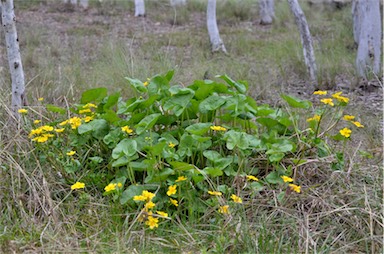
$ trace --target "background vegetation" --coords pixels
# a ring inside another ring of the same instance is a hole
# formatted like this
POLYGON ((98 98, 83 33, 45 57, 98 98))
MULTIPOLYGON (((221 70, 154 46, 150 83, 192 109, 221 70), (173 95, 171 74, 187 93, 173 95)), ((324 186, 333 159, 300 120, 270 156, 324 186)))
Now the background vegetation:
MULTIPOLYGON (((177 219, 153 232, 142 227, 133 227, 128 223, 138 211, 127 211, 113 205, 109 197, 78 192, 68 195, 71 184, 64 181, 60 175, 61 170, 37 158, 33 145, 22 128, 16 132, 7 125, 7 106, 10 100, 10 87, 4 40, 0 42, 0 103, 1 107, 0 168, 0 246, 2 252, 91 252, 150 253, 154 252, 197 253, 291 253, 303 252, 340 253, 382 253, 382 94, 382 82, 372 75, 369 81, 361 81, 355 77, 354 61, 356 50, 353 40, 350 7, 339 10, 317 6, 311 7, 304 3, 303 7, 308 19, 314 41, 319 70, 319 88, 327 90, 342 90, 352 101, 347 107, 349 113, 360 116, 365 127, 345 149, 345 168, 334 171, 326 162, 301 168, 297 176, 304 190, 302 194, 292 196, 285 203, 277 202, 277 190, 270 190, 257 195, 243 211, 219 225, 204 218, 191 218, 187 221, 177 219)), ((205 23, 205 1, 188 1, 186 8, 172 9, 166 1, 146 1, 147 18, 133 18, 133 1, 91 1, 89 9, 85 11, 52 1, 21 1, 15 1, 19 37, 27 83, 28 100, 32 110, 40 113, 39 97, 45 97, 45 102, 65 107, 79 100, 81 92, 94 87, 102 86, 128 97, 132 93, 125 76, 144 80, 156 74, 175 69, 174 84, 190 85, 196 79, 213 79, 218 74, 227 74, 235 79, 247 80, 250 86, 248 94, 259 102, 282 107, 278 93, 292 94, 303 98, 309 98, 308 84, 299 36, 293 18, 285 1, 276 1, 276 19, 272 26, 263 27, 258 24, 257 1, 218 1, 218 22, 221 35, 230 55, 211 54, 205 23)))

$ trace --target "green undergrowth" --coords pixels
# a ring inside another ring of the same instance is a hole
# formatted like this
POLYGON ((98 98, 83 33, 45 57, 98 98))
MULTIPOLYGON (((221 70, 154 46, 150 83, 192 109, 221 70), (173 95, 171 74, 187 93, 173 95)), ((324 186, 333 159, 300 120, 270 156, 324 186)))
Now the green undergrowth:
MULTIPOLYGON (((333 172, 343 172, 347 164, 344 151, 350 140, 363 125, 354 116, 343 113, 350 100, 340 92, 328 95, 326 91, 315 91, 312 102, 281 94, 286 105, 282 108, 275 108, 267 104, 260 105, 247 94, 248 84, 244 81, 236 81, 225 75, 218 76, 213 80, 196 80, 187 86, 172 82, 173 70, 163 75, 156 75, 144 81, 132 78, 125 78, 135 95, 125 100, 119 92, 108 94, 107 88, 96 88, 84 91, 79 102, 65 108, 47 103, 41 97, 32 107, 20 109, 24 122, 20 134, 28 132, 30 151, 12 153, 13 162, 2 166, 2 175, 12 171, 12 176, 25 178, 29 191, 23 194, 34 207, 29 207, 20 196, 20 212, 4 213, 3 221, 19 216, 21 222, 28 221, 28 215, 31 211, 46 222, 25 230, 11 231, 15 235, 28 236, 21 242, 35 242, 38 248, 47 250, 57 248, 54 242, 64 233, 68 238, 60 240, 63 246, 75 244, 74 251, 90 250, 89 242, 99 250, 136 251, 154 252, 160 248, 168 252, 185 250, 202 253, 246 252, 259 253, 282 253, 303 251, 303 245, 296 243, 304 237, 296 224, 298 219, 293 211, 301 211, 300 203, 309 198, 325 182, 306 170, 318 164, 326 165, 333 172), (35 170, 26 173, 23 166, 26 162, 35 170)), ((2 245, 10 250, 19 244, 12 242, 12 236, 3 227, 2 245)), ((332 246, 327 237, 316 240, 321 249, 336 250, 340 245, 332 246)), ((11 153, 3 153, 1 158, 10 161, 11 153)), ((12 181, 13 189, 18 187, 12 181)))

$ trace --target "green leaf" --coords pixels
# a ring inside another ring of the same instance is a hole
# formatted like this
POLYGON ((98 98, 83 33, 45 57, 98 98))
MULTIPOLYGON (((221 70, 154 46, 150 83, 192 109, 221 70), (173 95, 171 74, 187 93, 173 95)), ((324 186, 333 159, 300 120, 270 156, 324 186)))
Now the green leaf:
POLYGON ((268 158, 270 162, 278 162, 282 159, 284 158, 285 154, 280 152, 275 152, 267 154, 269 155, 268 158))
POLYGON ((229 131, 225 133, 223 138, 227 141, 226 145, 229 150, 233 150, 236 146, 237 147, 241 149, 244 150, 249 148, 249 142, 247 138, 247 134, 243 132, 239 132, 232 130, 229 131))
POLYGON ((141 195, 143 190, 145 190, 145 186, 135 185, 130 185, 122 194, 120 200, 120 204, 124 205, 125 204, 130 201, 134 202, 133 199, 134 195, 135 196, 141 195))
POLYGON ((140 93, 144 93, 147 92, 147 88, 144 86, 143 82, 137 79, 133 79, 128 77, 124 77, 129 81, 129 83, 136 91, 140 93))
POLYGON ((211 125, 213 124, 209 123, 195 123, 197 124, 193 124, 187 127, 185 130, 186 131, 192 134, 197 135, 202 135, 209 131, 211 125))
POLYGON ((296 108, 301 108, 308 109, 312 107, 312 103, 311 102, 307 100, 303 100, 296 98, 295 97, 282 94, 281 96, 291 107, 296 108))
POLYGON ((192 89, 180 87, 178 86, 172 86, 169 90, 170 94, 171 92, 171 97, 169 97, 166 101, 164 105, 164 109, 168 111, 169 110, 173 110, 173 111, 176 116, 180 116, 183 112, 190 102, 190 101, 194 96, 194 92, 192 89))
POLYGON ((106 102, 103 106, 103 109, 106 110, 110 109, 111 108, 116 105, 120 97, 120 93, 118 92, 116 93, 111 95, 107 97, 107 101, 106 102))
POLYGON ((211 150, 207 150, 203 152, 204 157, 205 157, 209 160, 213 162, 214 162, 222 158, 222 156, 216 151, 211 150))
POLYGON ((145 131, 153 127, 155 124, 157 120, 161 115, 160 113, 156 113, 145 117, 136 125, 135 124, 136 133, 139 135, 145 131))
POLYGON ((51 112, 62 114, 65 114, 67 112, 66 109, 60 107, 54 106, 56 105, 47 104, 46 107, 47 110, 51 112))
POLYGON ((135 155, 137 150, 137 144, 135 140, 129 139, 126 138, 126 139, 121 140, 113 150, 112 153, 112 157, 113 159, 117 159, 124 155, 131 156, 135 155))
POLYGON ((237 91, 243 94, 245 94, 248 88, 248 86, 245 81, 239 81, 237 82, 232 79, 226 75, 223 75, 219 76, 215 76, 222 79, 227 82, 230 86, 235 88, 237 91))
POLYGON ((201 113, 206 113, 210 111, 215 110, 221 107, 226 101, 222 96, 216 95, 212 95, 201 102, 199 106, 199 109, 201 113))
POLYGON ((115 161, 112 163, 112 167, 119 167, 124 166, 129 164, 127 163, 129 163, 131 159, 128 156, 124 155, 123 156, 119 158, 115 161))
POLYGON ((279 176, 277 172, 274 171, 270 173, 265 177, 267 178, 265 178, 268 183, 274 184, 283 183, 283 181, 280 176, 279 176))
POLYGON ((195 166, 194 165, 183 162, 175 161, 170 162, 168 163, 174 168, 172 169, 183 171, 188 170, 195 169, 195 166))
POLYGON ((91 102, 101 102, 107 95, 107 89, 105 88, 96 88, 94 89, 90 89, 84 92, 81 97, 81 103, 84 104, 91 102))
POLYGON ((92 132, 92 136, 98 139, 101 139, 109 133, 109 126, 106 120, 102 119, 97 119, 87 123, 81 124, 78 128, 78 133, 81 135, 90 132, 92 132))
POLYGON ((223 171, 221 169, 212 167, 207 167, 202 170, 210 176, 213 177, 221 176, 223 175, 223 171))
POLYGON ((167 180, 170 175, 174 174, 174 170, 170 168, 163 168, 165 169, 161 169, 160 172, 155 172, 157 173, 148 176, 144 181, 146 183, 152 183, 161 182, 167 180))

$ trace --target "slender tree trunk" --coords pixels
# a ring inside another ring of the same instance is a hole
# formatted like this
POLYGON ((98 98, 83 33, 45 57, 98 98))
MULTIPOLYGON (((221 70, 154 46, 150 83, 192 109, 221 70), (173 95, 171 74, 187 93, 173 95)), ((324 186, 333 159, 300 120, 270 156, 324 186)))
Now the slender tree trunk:
POLYGON ((308 24, 304 14, 297 0, 288 0, 289 5, 291 10, 295 17, 295 20, 299 30, 300 35, 303 48, 304 57, 305 63, 308 69, 309 74, 312 81, 317 81, 317 70, 314 52, 311 34, 310 33, 308 24))
POLYGON ((260 23, 260 24, 265 25, 272 24, 272 23, 274 16, 274 0, 260 0, 259 3, 259 9, 261 18, 260 23))
POLYGON ((227 53, 224 44, 221 39, 220 36, 217 24, 216 15, 216 0, 208 0, 207 9, 207 27, 209 36, 212 49, 212 52, 220 51, 220 50, 226 53, 227 53))
POLYGON ((170 3, 172 7, 180 6, 185 5, 186 5, 186 0, 170 0, 170 3))
POLYGON ((9 65, 12 83, 12 101, 11 108, 14 115, 18 120, 19 116, 17 110, 26 104, 25 89, 25 85, 24 74, 21 59, 19 46, 19 42, 16 29, 16 18, 14 14, 14 9, 13 0, 0 0, 0 4, 2 11, 2 22, 5 33, 5 38, 9 65))
POLYGON ((79 4, 82 8, 87 9, 89 5, 89 1, 87 0, 80 0, 79 3, 79 4))
POLYGON ((352 7, 353 17, 353 23, 354 39, 358 46, 356 61, 357 72, 359 76, 365 78, 367 72, 372 71, 376 74, 379 74, 381 61, 380 58, 381 57, 382 29, 380 11, 380 4, 379 0, 369 0, 363 1, 359 0, 355 0, 352 7), (371 56, 373 57, 373 61, 371 60, 371 56))
POLYGON ((144 0, 135 0, 135 17, 145 16, 145 5, 144 0))

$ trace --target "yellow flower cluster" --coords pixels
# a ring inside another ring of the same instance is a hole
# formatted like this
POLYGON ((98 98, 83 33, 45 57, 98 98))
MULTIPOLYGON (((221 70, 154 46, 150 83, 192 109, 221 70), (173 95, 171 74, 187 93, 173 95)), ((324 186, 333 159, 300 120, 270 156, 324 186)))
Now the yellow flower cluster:
POLYGON ((252 175, 248 175, 246 176, 248 181, 258 181, 260 180, 256 177, 252 175))
POLYGON ((45 142, 50 138, 55 136, 51 133, 54 129, 52 126, 44 125, 45 126, 41 126, 35 129, 32 129, 29 134, 29 138, 32 138, 32 141, 37 141, 35 142, 43 143, 45 142))
POLYGON ((230 213, 229 212, 229 206, 227 205, 223 205, 225 206, 220 206, 219 209, 219 213, 226 214, 230 213))
POLYGON ((27 114, 28 112, 28 110, 26 109, 20 109, 19 108, 18 113, 23 114, 27 114))
POLYGON ((104 188, 105 192, 109 192, 117 189, 116 188, 116 187, 121 188, 123 186, 122 183, 118 182, 120 183, 111 183, 109 184, 104 188))
POLYGON ((308 122, 315 121, 319 122, 321 118, 319 115, 316 114, 312 117, 307 119, 306 121, 308 122))
POLYGON ((342 96, 341 97, 342 92, 338 92, 334 94, 331 96, 341 102, 347 103, 349 102, 349 98, 342 96))
MULTIPOLYGON (((151 211, 156 205, 152 200, 155 196, 155 194, 146 190, 143 190, 141 195, 134 196, 133 199, 135 201, 142 201, 146 202, 140 216, 138 220, 142 222, 146 219, 145 224, 145 225, 149 226, 150 230, 158 227, 159 219, 156 217, 157 215, 154 216, 153 212, 151 211)), ((168 214, 165 212, 160 211, 156 211, 157 214, 162 217, 167 218, 168 218, 168 214)))
POLYGON ((186 180, 188 179, 184 176, 179 176, 175 182, 181 182, 186 180))
POLYGON ((124 126, 120 128, 122 129, 121 130, 126 133, 128 134, 132 134, 133 132, 132 128, 131 130, 129 126, 124 126))
POLYGON ((233 195, 232 193, 231 198, 235 203, 242 203, 242 199, 234 194, 233 195))
POLYGON ((85 188, 85 183, 79 182, 77 182, 71 186, 71 190, 73 190, 85 188))
POLYGON ((344 115, 343 118, 343 120, 349 121, 357 127, 362 128, 365 126, 363 125, 358 121, 353 121, 355 118, 355 116, 351 115, 344 115))
POLYGON ((168 187, 167 195, 170 196, 176 194, 177 190, 177 185, 173 185, 168 187))
MULTIPOLYGON (((291 188, 290 189, 298 193, 302 192, 301 191, 301 186, 300 186, 293 184, 289 184, 287 185, 291 188)), ((284 175, 282 176, 281 177, 285 183, 290 183, 294 181, 291 177, 285 176, 284 175)))
POLYGON ((340 134, 345 137, 348 138, 351 136, 352 131, 348 128, 344 128, 338 132, 340 133, 340 134))
POLYGON ((221 126, 210 126, 210 129, 214 131, 223 131, 223 132, 227 131, 227 129, 221 126))
POLYGON ((171 142, 168 144, 168 147, 173 148, 177 145, 171 142))
POLYGON ((60 123, 59 124, 60 126, 64 126, 68 124, 70 125, 72 129, 77 129, 81 124, 81 120, 82 122, 81 118, 77 117, 73 117, 60 123))
POLYGON ((215 196, 220 196, 223 194, 221 192, 217 191, 208 191, 208 194, 215 196))

